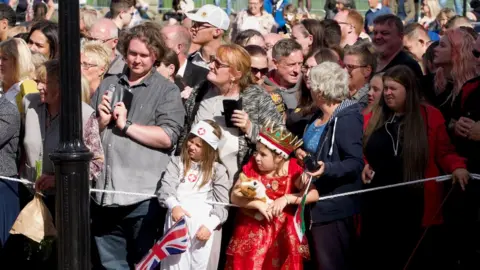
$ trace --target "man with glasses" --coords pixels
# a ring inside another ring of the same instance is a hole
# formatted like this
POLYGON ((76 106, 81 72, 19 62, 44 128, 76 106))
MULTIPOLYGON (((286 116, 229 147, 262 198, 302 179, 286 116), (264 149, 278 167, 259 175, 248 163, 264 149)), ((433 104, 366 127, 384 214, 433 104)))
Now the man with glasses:
POLYGON ((124 59, 121 54, 117 51, 118 39, 118 29, 115 23, 111 19, 102 18, 95 23, 90 30, 88 39, 100 41, 107 47, 111 50, 111 54, 110 65, 107 71, 104 76, 106 78, 110 76, 120 74, 124 71, 125 65, 124 59))
POLYGON ((357 101, 362 107, 362 109, 367 107, 368 103, 368 92, 370 88, 369 83, 374 74, 376 67, 376 57, 370 44, 361 44, 359 45, 349 46, 345 49, 343 61, 345 69, 349 75, 349 91, 350 99, 357 101))
POLYGON ((186 15, 193 23, 191 30, 192 42, 201 46, 200 50, 191 54, 188 61, 194 64, 202 67, 208 70, 209 59, 216 54, 217 49, 224 43, 223 38, 224 32, 229 30, 230 20, 227 14, 220 8, 214 5, 207 4, 203 6, 195 13, 186 13, 186 15))
POLYGON ((119 31, 120 31, 128 27, 135 13, 136 0, 112 0, 110 6, 110 17, 117 27, 119 31))
POLYGON ((304 59, 301 45, 292 39, 284 39, 277 42, 274 46, 272 52, 273 63, 275 67, 265 78, 265 85, 276 88, 280 92, 287 109, 295 109, 298 103, 297 96, 302 74, 301 69, 304 59))

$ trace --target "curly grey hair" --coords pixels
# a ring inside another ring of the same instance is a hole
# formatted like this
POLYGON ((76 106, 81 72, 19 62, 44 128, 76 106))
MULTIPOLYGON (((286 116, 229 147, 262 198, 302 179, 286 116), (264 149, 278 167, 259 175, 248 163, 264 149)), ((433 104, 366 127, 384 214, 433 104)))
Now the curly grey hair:
POLYGON ((336 63, 332 62, 323 62, 312 69, 310 73, 310 83, 312 94, 320 95, 328 101, 333 102, 340 102, 349 97, 349 77, 347 71, 342 68, 341 66, 336 63))

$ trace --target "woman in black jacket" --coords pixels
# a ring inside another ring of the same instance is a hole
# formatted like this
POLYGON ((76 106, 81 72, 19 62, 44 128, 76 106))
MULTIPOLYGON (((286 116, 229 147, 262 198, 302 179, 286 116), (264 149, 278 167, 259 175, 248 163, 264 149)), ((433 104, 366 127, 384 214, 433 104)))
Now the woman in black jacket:
MULTIPOLYGON (((312 118, 303 136, 304 143, 303 148, 296 151, 297 158, 305 162, 310 173, 314 178, 313 182, 321 197, 329 195, 359 190, 361 186, 361 173, 364 164, 362 156, 363 118, 360 105, 354 101, 348 100, 349 94, 348 85, 349 75, 337 63, 325 62, 313 68, 310 74, 310 82, 312 97, 319 110, 312 118), (317 167, 312 169, 312 163, 317 167)), ((310 244, 317 269, 328 270, 335 270, 350 269, 354 266, 353 259, 353 245, 355 234, 353 216, 359 212, 358 196, 346 196, 317 202, 311 209, 311 228, 312 240, 310 244)))

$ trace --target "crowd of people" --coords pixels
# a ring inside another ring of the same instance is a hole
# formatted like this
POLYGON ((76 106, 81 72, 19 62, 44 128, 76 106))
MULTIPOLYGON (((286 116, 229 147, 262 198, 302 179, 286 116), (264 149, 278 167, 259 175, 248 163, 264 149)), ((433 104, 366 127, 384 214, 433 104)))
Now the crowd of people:
MULTIPOLYGON (((326 19, 310 14, 307 8, 264 0, 249 0, 248 9, 232 16, 216 5, 205 5, 161 24, 137 16, 143 5, 133 0, 112 0, 108 15, 87 6, 80 8, 83 142, 93 154, 89 174, 92 189, 142 193, 156 198, 114 193, 91 193, 92 269, 133 269, 165 231, 182 218, 186 220, 189 242, 187 251, 164 259, 159 269, 312 269, 331 270, 354 269, 476 269, 480 268, 479 242, 480 183, 470 176, 480 172, 480 65, 480 38, 473 28, 478 2, 472 1, 472 11, 464 18, 435 0, 421 2, 422 16, 416 16, 414 1, 369 1, 370 9, 362 15, 349 0, 326 1, 326 19), (294 214, 305 197, 306 236, 298 237, 294 214), (355 195, 340 194, 424 179, 432 180, 355 195), (435 181, 439 176, 451 174, 451 181, 435 181), (340 195, 331 199, 320 199, 330 195, 340 195)), ((35 247, 26 236, 8 234, 21 209, 39 192, 50 213, 55 213, 55 168, 49 156, 60 142, 61 91, 60 79, 59 42, 58 25, 52 21, 52 2, 27 1, 21 24, 10 3, 0 3, 0 216, 0 263, 21 268, 56 269, 55 245, 35 247), (3 176, 29 180, 35 187, 7 180, 3 176)))

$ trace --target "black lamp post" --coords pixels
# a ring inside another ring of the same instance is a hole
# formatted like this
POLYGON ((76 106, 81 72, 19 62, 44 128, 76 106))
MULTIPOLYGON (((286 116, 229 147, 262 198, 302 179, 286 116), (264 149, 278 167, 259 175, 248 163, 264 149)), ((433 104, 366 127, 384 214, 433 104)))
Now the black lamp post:
POLYGON ((92 155, 83 142, 81 102, 80 43, 79 18, 79 0, 61 0, 59 4, 59 28, 61 77, 60 81, 61 89, 60 136, 60 145, 50 157, 55 164, 56 190, 56 225, 58 232, 57 246, 58 256, 58 269, 79 270, 91 269, 90 262, 90 223, 89 200, 89 165, 92 155))

